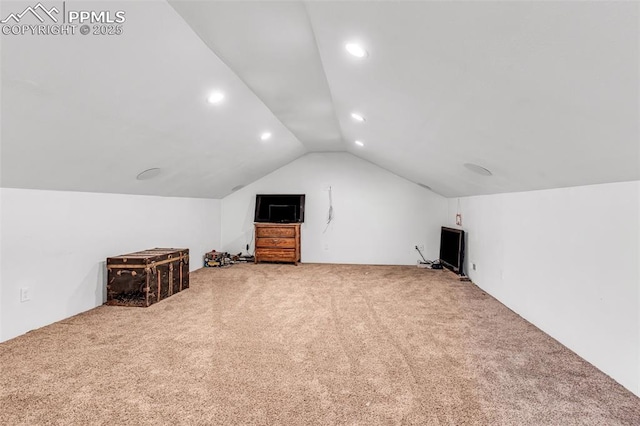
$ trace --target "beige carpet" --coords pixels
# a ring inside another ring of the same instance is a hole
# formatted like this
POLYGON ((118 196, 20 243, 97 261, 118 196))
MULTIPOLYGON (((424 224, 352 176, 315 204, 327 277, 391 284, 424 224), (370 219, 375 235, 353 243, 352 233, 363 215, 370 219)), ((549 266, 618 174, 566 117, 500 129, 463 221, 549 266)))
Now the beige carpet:
POLYGON ((640 425, 640 400, 628 391, 470 283, 459 282, 449 271, 422 270, 413 267, 330 265, 261 265, 200 270, 191 275, 191 288, 149 308, 102 307, 0 344, 0 425, 171 424, 393 425, 400 424, 439 425, 640 425))

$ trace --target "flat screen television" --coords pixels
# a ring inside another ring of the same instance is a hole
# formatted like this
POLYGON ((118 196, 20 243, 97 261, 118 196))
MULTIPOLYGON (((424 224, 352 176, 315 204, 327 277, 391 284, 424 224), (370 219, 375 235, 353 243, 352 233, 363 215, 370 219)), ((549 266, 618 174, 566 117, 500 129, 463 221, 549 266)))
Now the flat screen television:
POLYGON ((463 275, 464 249, 464 230, 445 227, 441 227, 440 255, 440 263, 444 266, 456 273, 463 275))
POLYGON ((281 223, 304 223, 305 198, 304 194, 289 195, 287 194, 257 194, 256 198, 255 213, 254 222, 281 223))

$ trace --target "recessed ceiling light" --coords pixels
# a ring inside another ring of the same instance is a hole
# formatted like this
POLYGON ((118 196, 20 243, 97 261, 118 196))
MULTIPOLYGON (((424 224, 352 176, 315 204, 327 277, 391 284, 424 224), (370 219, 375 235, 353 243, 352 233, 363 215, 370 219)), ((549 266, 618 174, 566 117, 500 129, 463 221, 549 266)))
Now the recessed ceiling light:
POLYGON ((225 95, 221 92, 218 91, 211 93, 207 99, 209 103, 213 104, 217 104, 221 102, 224 99, 225 95))
POLYGON ((365 119, 361 114, 355 113, 351 113, 351 117, 355 120, 359 122, 364 122, 365 120, 365 119))
POLYGON ((363 145, 365 144, 361 141, 357 140, 356 139, 355 144, 361 147, 365 146, 363 145))
POLYGON ((368 56, 368 52, 359 44, 357 43, 348 43, 345 45, 345 49, 352 55, 358 58, 363 58, 368 56))
POLYGON ((465 163, 464 166, 465 167, 471 171, 484 176, 491 176, 492 172, 489 170, 483 167, 476 164, 470 163, 465 163))
POLYGON ((138 180, 148 180, 153 178, 159 175, 162 169, 158 168, 151 168, 146 170, 145 170, 138 174, 136 178, 138 180))
POLYGON ((245 186, 243 185, 238 185, 234 187, 233 187, 231 191, 234 192, 235 192, 243 188, 245 186))
POLYGON ((265 141, 271 138, 272 134, 269 132, 265 132, 261 134, 260 139, 264 141, 265 141))

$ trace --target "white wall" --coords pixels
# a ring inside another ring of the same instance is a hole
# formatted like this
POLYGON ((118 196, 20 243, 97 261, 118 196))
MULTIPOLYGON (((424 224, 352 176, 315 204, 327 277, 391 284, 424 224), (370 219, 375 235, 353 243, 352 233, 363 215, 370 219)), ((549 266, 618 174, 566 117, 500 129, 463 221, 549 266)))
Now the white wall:
POLYGON ((182 247, 190 249, 191 270, 201 267, 203 253, 220 245, 220 200, 213 200, 53 191, 27 190, 1 188, 0 195, 2 209, 1 220, 1 274, 2 292, 0 342, 100 305, 106 300, 105 259, 110 256, 156 247, 182 247), (31 301, 20 303, 20 287, 28 287, 31 293, 31 301))
MULTIPOLYGON (((640 282, 639 217, 640 181, 549 190, 460 198, 460 208, 467 237, 466 271, 472 281, 520 315, 553 337, 636 394, 640 396, 640 282), (475 271, 470 267, 474 262, 477 266, 475 271)), ((458 203, 457 199, 450 199, 448 224, 454 225, 458 203)))
POLYGON ((3 300, 2 296, 3 292, 3 285, 2 272, 3 268, 2 257, 3 259, 2 252, 2 245, 3 235, 2 230, 3 226, 3 198, 2 193, 3 189, 0 187, 0 342, 4 341, 2 337, 3 323, 3 311, 4 313, 3 304, 3 300))
POLYGON ((305 222, 302 226, 302 261, 318 263, 401 264, 416 264, 419 257, 413 246, 423 244, 425 248, 425 256, 432 259, 437 257, 439 246, 439 229, 446 219, 447 207, 446 199, 417 185, 347 153, 314 153, 306 155, 227 197, 222 200, 222 250, 236 253, 244 250, 247 243, 253 244, 253 226, 255 199, 256 193, 275 193, 306 194, 305 222), (332 189, 335 219, 325 232, 329 203, 329 185, 332 189))

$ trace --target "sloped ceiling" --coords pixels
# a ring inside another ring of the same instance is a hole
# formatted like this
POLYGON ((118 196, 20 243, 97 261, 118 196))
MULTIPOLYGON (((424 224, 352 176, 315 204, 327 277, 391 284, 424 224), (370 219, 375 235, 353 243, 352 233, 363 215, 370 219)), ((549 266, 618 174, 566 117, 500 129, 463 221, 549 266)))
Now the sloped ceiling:
MULTIPOLYGON (((2 186, 10 187, 219 198, 311 151, 347 151, 449 197, 560 187, 640 179, 639 80, 639 3, 615 2, 233 2, 86 2, 88 10, 125 10, 127 19, 121 36, 2 36, 2 186), (353 58, 343 48, 348 41, 358 41, 370 52, 366 59, 353 58), (136 180, 137 173, 158 166, 162 174, 151 180, 136 180), (493 176, 481 176, 463 167, 468 162, 490 169, 493 176), (205 102, 212 90, 224 91, 225 99, 217 106, 205 102), (363 124, 351 119, 352 111, 366 116, 363 124), (260 133, 271 132, 271 139, 262 142, 260 133)), ((2 2, 2 17, 31 5, 24 2, 2 2)))
MULTIPOLYGON (((212 198, 218 198, 230 193, 235 186, 249 183, 303 155, 307 150, 237 75, 210 50, 167 2, 90 2, 81 4, 90 10, 125 10, 127 18, 122 35, 100 36, 2 36, 2 185, 10 187, 212 198), (160 168, 163 172, 153 180, 137 180, 136 176, 148 168, 160 168), (207 103, 208 94, 217 90, 224 92, 225 98, 219 106, 207 103), (272 134, 271 140, 262 141, 259 135, 267 130, 272 134)), ((29 3, 3 6, 3 10, 23 10, 29 3)))

